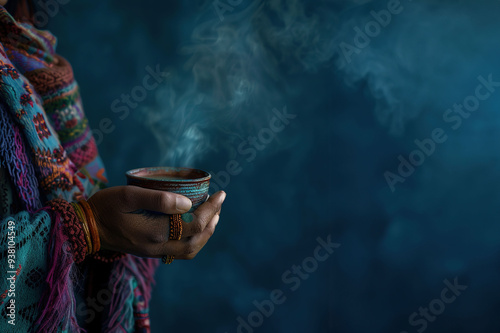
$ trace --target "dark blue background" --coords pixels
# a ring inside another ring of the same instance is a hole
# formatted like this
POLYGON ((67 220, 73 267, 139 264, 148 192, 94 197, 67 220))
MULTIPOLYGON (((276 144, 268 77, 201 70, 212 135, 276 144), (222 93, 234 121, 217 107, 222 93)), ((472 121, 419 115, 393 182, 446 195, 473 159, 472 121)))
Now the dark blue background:
POLYGON ((369 12, 387 10, 389 1, 233 1, 221 18, 211 1, 69 1, 50 20, 49 28, 59 37, 58 52, 70 60, 79 82, 90 123, 95 130, 103 118, 110 118, 115 130, 103 136, 99 146, 112 185, 125 184, 124 172, 132 168, 162 164, 192 166, 220 173, 232 159, 241 163, 241 173, 232 177, 224 189, 228 195, 216 233, 195 260, 159 268, 151 309, 153 332, 237 332, 238 316, 247 319, 256 308, 253 302, 269 299, 271 290, 282 289, 286 298, 253 332, 418 332, 498 332, 500 328, 499 204, 500 168, 500 91, 493 92, 456 130, 442 119, 446 110, 475 92, 479 76, 500 81, 498 1, 403 1, 387 26, 382 28, 346 59, 339 45, 355 46, 356 27, 363 31, 374 18, 369 12), (448 137, 413 173, 392 192, 383 176, 386 171, 397 173, 399 154, 406 158, 417 148, 414 141, 429 138, 435 128, 442 128, 448 137), (122 120, 111 108, 113 101, 142 83, 148 65, 153 68, 158 64, 171 75, 122 120), (275 109, 283 110, 298 116, 251 160, 237 151, 238 146, 267 127, 275 109), (328 239, 341 245, 292 292, 293 284, 282 279, 285 272, 314 254, 318 238, 328 239), (409 324, 409 315, 441 297, 445 278, 468 287, 426 326, 409 324))

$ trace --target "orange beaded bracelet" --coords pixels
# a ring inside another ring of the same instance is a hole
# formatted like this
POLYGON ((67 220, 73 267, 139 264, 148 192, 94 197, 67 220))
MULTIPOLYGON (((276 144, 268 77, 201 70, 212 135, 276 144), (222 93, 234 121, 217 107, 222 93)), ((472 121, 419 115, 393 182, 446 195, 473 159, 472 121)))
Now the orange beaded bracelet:
POLYGON ((85 238, 87 245, 87 254, 91 254, 92 252, 92 243, 90 233, 85 215, 83 211, 81 206, 77 203, 71 203, 74 209, 76 214, 80 220, 82 224, 82 228, 84 232, 85 238))
MULTIPOLYGON (((183 227, 182 224, 182 218, 180 214, 175 214, 173 215, 169 215, 170 228, 169 233, 169 240, 180 240, 182 236, 183 227)), ((165 264, 170 264, 172 263, 174 259, 174 255, 168 255, 162 257, 162 262, 165 264)))

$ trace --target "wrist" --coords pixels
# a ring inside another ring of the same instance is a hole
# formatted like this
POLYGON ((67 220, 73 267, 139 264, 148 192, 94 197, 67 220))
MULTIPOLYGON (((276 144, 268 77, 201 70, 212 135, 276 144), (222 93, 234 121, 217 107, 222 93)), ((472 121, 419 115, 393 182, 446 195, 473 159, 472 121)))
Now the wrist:
MULTIPOLYGON (((72 204, 62 199, 52 199, 48 204, 54 223, 52 228, 62 228, 62 233, 68 240, 71 246, 71 250, 75 262, 78 263, 82 262, 85 258, 86 254, 87 246, 83 229, 79 218, 76 213, 72 204)), ((60 237, 55 235, 52 237, 60 237)))
POLYGON ((79 216, 81 221, 83 231, 84 231, 87 244, 87 254, 94 254, 100 250, 100 239, 96 221, 94 213, 91 208, 88 202, 84 200, 78 201, 80 202, 73 203, 75 210, 79 216))
POLYGON ((75 211, 75 212, 79 219, 85 239, 86 243, 86 255, 88 255, 92 253, 93 252, 92 241, 90 232, 84 210, 78 202, 74 202, 70 205, 72 205, 75 211))

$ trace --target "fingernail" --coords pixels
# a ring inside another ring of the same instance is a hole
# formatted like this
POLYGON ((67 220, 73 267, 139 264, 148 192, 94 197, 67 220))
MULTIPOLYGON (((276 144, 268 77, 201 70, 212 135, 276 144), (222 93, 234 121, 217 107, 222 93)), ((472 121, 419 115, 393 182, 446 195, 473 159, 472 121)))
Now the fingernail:
POLYGON ((177 196, 176 199, 176 209, 179 211, 187 211, 191 208, 192 204, 191 200, 185 197, 179 196, 177 196))
POLYGON ((215 215, 214 218, 215 220, 214 224, 216 227, 219 221, 220 216, 219 215, 215 215))
POLYGON ((220 199, 219 199, 221 204, 222 204, 226 197, 226 192, 222 191, 222 193, 220 199))

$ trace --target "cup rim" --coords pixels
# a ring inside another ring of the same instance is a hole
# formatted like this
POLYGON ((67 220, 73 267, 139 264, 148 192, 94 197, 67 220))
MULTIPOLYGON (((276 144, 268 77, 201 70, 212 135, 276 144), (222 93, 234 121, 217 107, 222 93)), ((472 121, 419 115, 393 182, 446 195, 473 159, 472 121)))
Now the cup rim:
POLYGON ((162 166, 158 167, 146 167, 133 169, 125 172, 126 177, 137 180, 142 180, 147 179, 148 181, 165 183, 166 182, 176 183, 199 182, 203 182, 211 179, 211 174, 204 170, 195 168, 181 167, 175 167, 162 166), (200 171, 206 175, 206 176, 198 178, 187 179, 165 180, 150 178, 146 176, 137 176, 136 174, 142 171, 146 170, 150 171, 161 170, 163 171, 168 170, 174 170, 200 171))

